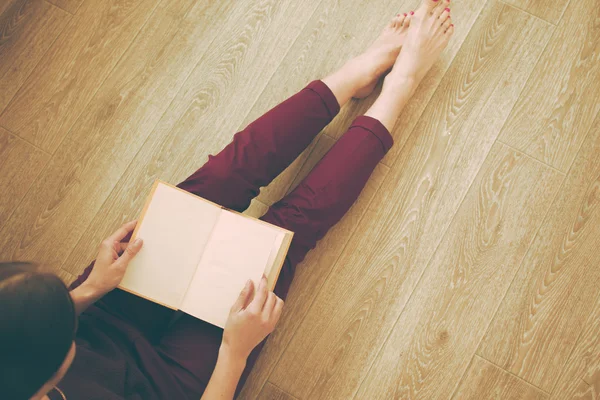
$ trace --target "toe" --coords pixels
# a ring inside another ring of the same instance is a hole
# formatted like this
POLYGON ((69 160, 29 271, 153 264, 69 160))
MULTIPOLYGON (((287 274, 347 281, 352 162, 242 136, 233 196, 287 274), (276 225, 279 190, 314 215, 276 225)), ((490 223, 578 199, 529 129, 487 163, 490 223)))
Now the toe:
POLYGON ((449 41, 449 39, 454 33, 455 28, 453 24, 450 24, 448 28, 445 33, 445 34, 448 38, 449 41))
POLYGON ((415 13, 413 12, 415 11, 411 11, 407 16, 404 21, 403 26, 403 28, 408 28, 410 25, 412 19, 415 13))
POLYGON ((447 4, 440 2, 440 6, 435 8, 432 12, 432 15, 437 18, 439 18, 445 13, 449 13, 450 8, 444 6, 447 4))
POLYGON ((447 32, 448 28, 449 29, 451 25, 452 27, 452 22, 450 17, 448 17, 442 25, 442 30, 443 32, 447 32))
POLYGON ((446 7, 441 12, 439 16, 440 21, 443 22, 450 18, 451 11, 450 8, 446 7))
POLYGON ((405 15, 403 14, 397 14, 394 18, 391 23, 391 27, 396 29, 402 27, 405 17, 405 15))

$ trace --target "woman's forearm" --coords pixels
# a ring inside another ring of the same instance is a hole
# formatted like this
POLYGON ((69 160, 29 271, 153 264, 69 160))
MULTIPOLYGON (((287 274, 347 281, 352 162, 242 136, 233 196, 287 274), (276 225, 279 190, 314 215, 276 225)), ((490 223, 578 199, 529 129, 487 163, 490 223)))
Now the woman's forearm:
POLYGON ((246 364, 246 358, 235 355, 226 346, 222 345, 219 351, 218 359, 214 370, 207 387, 201 399, 202 400, 229 400, 234 398, 235 392, 241 376, 246 364))
POLYGON ((101 298, 104 294, 84 282, 84 283, 74 289, 70 292, 75 308, 77 316, 81 315, 88 307, 101 298))

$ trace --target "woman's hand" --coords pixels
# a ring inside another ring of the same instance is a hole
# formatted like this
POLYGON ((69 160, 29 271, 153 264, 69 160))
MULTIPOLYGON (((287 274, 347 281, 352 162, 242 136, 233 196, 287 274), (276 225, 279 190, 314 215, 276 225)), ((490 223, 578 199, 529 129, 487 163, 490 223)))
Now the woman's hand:
POLYGON ((138 253, 142 246, 142 240, 138 238, 132 242, 120 242, 133 231, 137 223, 135 220, 125 224, 100 244, 94 267, 85 283, 88 287, 92 288, 98 293, 103 295, 116 288, 120 283, 132 258, 138 253))
POLYGON ((245 361, 251 351, 273 331, 282 313, 284 302, 272 292, 267 291, 267 278, 263 276, 255 293, 253 281, 249 280, 232 307, 224 330, 222 346, 221 350, 234 358, 245 361))
POLYGON ((138 253, 142 246, 142 239, 137 239, 133 242, 120 242, 132 232, 136 225, 137 221, 132 221, 127 223, 100 244, 98 256, 95 261, 94 266, 88 278, 79 286, 70 292, 73 300, 77 315, 79 315, 92 304, 110 291, 117 287, 120 283, 125 273, 127 267, 132 258, 138 253))

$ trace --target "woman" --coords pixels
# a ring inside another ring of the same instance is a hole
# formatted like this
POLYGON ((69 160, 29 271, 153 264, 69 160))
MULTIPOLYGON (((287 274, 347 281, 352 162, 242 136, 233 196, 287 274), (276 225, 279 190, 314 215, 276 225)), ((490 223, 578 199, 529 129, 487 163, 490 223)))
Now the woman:
POLYGON ((357 118, 347 132, 295 190, 271 208, 262 219, 296 232, 274 292, 268 292, 265 278, 256 288, 249 281, 232 308, 224 331, 187 315, 174 316, 175 312, 117 289, 129 262, 144 244, 139 240, 128 242, 136 221, 126 224, 101 244, 97 258, 68 290, 56 276, 37 272, 31 264, 13 262, 0 265, 0 394, 5 399, 231 399, 242 386, 261 349, 264 340, 278 321, 296 266, 352 205, 375 167, 393 144, 390 131, 407 101, 448 42, 454 31, 450 18, 449 0, 425 0, 419 10, 395 17, 374 44, 363 54, 348 62, 339 70, 321 81, 315 81, 234 136, 234 141, 178 186, 233 210, 242 211, 248 207, 252 198, 295 159, 351 98, 369 95, 380 77, 388 71, 380 96, 366 114, 357 118))

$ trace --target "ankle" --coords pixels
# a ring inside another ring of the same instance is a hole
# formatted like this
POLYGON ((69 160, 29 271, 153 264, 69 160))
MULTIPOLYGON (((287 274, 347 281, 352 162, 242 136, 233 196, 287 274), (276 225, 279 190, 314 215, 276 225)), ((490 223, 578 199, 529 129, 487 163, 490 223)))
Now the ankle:
POLYGON ((411 96, 417 88, 420 81, 416 76, 393 74, 389 74, 384 80, 382 92, 393 92, 391 93, 406 92, 411 96))

